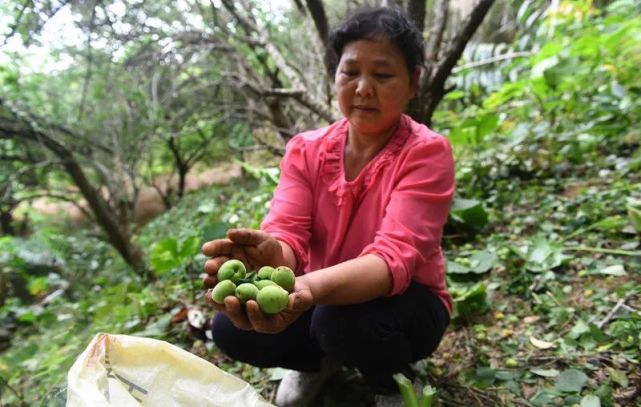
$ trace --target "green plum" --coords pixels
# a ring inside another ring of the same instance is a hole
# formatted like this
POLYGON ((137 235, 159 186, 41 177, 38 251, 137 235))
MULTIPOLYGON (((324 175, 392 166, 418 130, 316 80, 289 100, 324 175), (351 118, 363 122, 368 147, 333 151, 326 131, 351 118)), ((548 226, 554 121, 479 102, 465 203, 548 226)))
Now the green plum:
POLYGON ((213 289, 211 295, 212 300, 219 304, 224 304, 224 299, 228 296, 235 296, 236 285, 230 280, 223 280, 219 281, 213 289))
POLYGON ((232 259, 225 262, 218 270, 217 277, 219 281, 227 280, 231 280, 235 283, 244 278, 246 273, 246 269, 243 263, 239 260, 235 259, 232 259))
POLYGON ((273 267, 269 266, 263 266, 258 270, 258 274, 257 275, 258 279, 263 280, 270 279, 272 274, 275 269, 273 267))
POLYGON ((288 267, 284 266, 280 266, 275 269, 271 276, 271 280, 283 288, 288 292, 290 292, 293 290, 295 282, 295 275, 293 271, 288 267))
POLYGON ((252 283, 259 289, 261 289, 267 286, 274 285, 274 286, 278 285, 274 282, 270 280, 257 280, 252 283))
POLYGON ((259 290, 256 300, 262 312, 266 314, 276 314, 287 308, 288 302, 288 292, 280 286, 274 285, 270 285, 259 290))
POLYGON ((249 300, 256 300, 257 295, 259 291, 258 287, 251 283, 244 283, 237 286, 235 290, 235 294, 242 304, 245 304, 249 300))

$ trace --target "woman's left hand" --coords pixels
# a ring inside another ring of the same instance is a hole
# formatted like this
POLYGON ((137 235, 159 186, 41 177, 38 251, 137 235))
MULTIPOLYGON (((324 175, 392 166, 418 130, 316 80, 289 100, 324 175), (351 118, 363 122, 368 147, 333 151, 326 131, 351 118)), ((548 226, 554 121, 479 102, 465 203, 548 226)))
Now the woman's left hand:
POLYGON ((285 330, 291 324, 300 317, 300 315, 312 307, 314 303, 312 292, 308 285, 297 277, 294 289, 289 295, 289 301, 286 309, 276 314, 266 314, 261 311, 257 302, 251 300, 246 303, 246 307, 247 317, 254 330, 261 333, 278 333, 285 330))

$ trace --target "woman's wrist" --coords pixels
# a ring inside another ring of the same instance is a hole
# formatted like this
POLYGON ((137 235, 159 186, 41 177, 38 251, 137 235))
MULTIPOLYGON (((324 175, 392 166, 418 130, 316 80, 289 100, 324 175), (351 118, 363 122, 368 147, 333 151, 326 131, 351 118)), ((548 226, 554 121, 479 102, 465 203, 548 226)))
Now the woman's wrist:
POLYGON ((297 267, 297 263, 296 256, 292 248, 286 243, 280 240, 278 240, 281 247, 281 259, 278 260, 275 265, 278 266, 287 266, 296 273, 297 267))

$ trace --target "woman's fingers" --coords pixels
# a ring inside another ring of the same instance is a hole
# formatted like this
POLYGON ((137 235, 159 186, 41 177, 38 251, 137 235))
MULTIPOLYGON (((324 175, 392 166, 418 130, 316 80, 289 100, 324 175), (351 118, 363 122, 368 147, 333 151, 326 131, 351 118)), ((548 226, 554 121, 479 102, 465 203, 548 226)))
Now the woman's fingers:
POLYGON ((282 331, 288 326, 284 322, 281 315, 277 314, 272 315, 264 314, 260 309, 256 301, 251 300, 246 303, 245 306, 248 318, 254 330, 261 333, 277 333, 282 331))
POLYGON ((205 275, 203 278, 203 283, 204 287, 208 289, 212 288, 213 289, 217 283, 218 281, 217 277, 210 275, 205 275))
POLYGON ((303 290, 297 291, 289 295, 288 309, 289 311, 301 313, 306 311, 313 306, 313 296, 309 290, 303 290))
POLYGON ((244 228, 240 228, 236 229, 232 229, 228 230, 227 235, 228 239, 238 244, 245 245, 249 245, 253 246, 258 245, 267 239, 271 239, 271 235, 263 231, 254 229, 244 228))
POLYGON ((253 327, 246 314, 238 298, 233 296, 229 296, 225 298, 224 303, 225 307, 224 312, 236 327, 243 330, 253 330, 253 327))
POLYGON ((227 239, 218 239, 207 242, 202 246, 201 250, 204 255, 211 257, 225 256, 230 257, 231 253, 234 243, 227 239))
POLYGON ((204 266, 204 271, 209 275, 214 276, 217 274, 218 270, 222 264, 229 260, 229 257, 225 256, 220 256, 207 260, 204 266))

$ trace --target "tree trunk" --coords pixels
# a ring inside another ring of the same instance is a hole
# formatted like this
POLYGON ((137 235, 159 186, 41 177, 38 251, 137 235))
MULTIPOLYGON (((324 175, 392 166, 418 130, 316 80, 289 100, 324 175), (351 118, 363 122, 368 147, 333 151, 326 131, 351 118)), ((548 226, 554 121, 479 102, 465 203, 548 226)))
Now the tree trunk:
MULTIPOLYGON (((440 48, 439 41, 433 42, 431 38, 427 48, 428 67, 420 83, 416 98, 409 104, 408 113, 416 120, 430 126, 434 112, 445 95, 450 91, 445 86, 447 78, 451 75, 453 69, 463 53, 466 46, 482 22, 495 0, 480 0, 469 15, 461 24, 461 28, 451 41, 441 57, 437 54, 440 48)), ((442 7, 443 1, 435 1, 435 7, 442 7)), ((430 34, 439 38, 442 33, 434 32, 430 34)), ((444 29, 443 23, 440 29, 444 29)))

